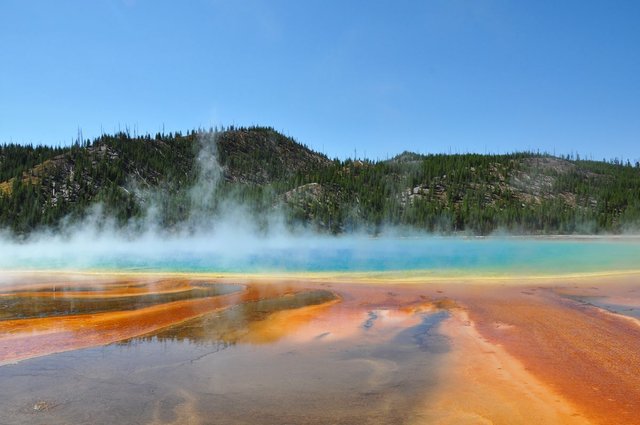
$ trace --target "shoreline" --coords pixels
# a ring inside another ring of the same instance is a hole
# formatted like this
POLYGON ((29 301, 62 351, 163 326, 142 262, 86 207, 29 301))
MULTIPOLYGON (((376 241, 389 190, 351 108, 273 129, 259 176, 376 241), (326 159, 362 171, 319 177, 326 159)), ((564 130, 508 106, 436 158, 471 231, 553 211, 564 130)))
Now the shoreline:
MULTIPOLYGON (((195 273, 154 271, 46 270, 0 271, 6 282, 5 293, 9 295, 22 284, 28 296, 36 296, 48 286, 88 287, 98 290, 96 297, 108 298, 103 291, 111 285, 119 292, 147 283, 151 294, 159 294, 174 281, 195 287, 203 280, 212 285, 233 283, 245 286, 244 291, 215 297, 174 301, 132 310, 4 321, 4 336, 0 341, 5 357, 0 366, 50 354, 104 345, 146 335, 251 301, 286 299, 299 292, 319 290, 332 292, 339 299, 308 308, 295 305, 250 324, 246 329, 257 333, 251 338, 236 341, 247 344, 274 343, 282 338, 302 344, 370 338, 387 334, 374 331, 386 322, 394 332, 416 332, 416 321, 425 311, 447 311, 451 316, 440 324, 435 335, 441 335, 448 340, 449 348, 443 354, 444 368, 413 416, 417 422, 461 423, 489 420, 493 423, 527 423, 531 414, 542 423, 639 423, 629 414, 639 408, 640 393, 635 381, 640 363, 640 321, 575 300, 571 296, 608 296, 631 300, 629 305, 640 307, 637 284, 640 280, 640 271, 604 271, 580 274, 509 276, 435 276, 423 271, 397 271, 381 273, 195 273), (345 333, 341 324, 350 319, 350 332, 345 333), (305 330, 293 326, 307 323, 305 330), (605 388, 609 398, 603 399, 605 388)), ((230 335, 240 335, 244 328, 230 328, 230 335)))
POLYGON ((69 276, 136 277, 190 278, 223 280, 238 279, 257 281, 282 280, 306 280, 312 282, 320 282, 333 281, 337 283, 398 284, 437 283, 484 284, 512 282, 516 284, 524 284, 532 282, 602 278, 631 277, 640 277, 640 269, 620 270, 607 270, 588 272, 572 272, 562 273, 554 272, 535 274, 485 274, 470 270, 466 272, 448 273, 435 273, 430 270, 393 270, 380 272, 376 271, 330 271, 314 272, 282 271, 247 272, 221 272, 142 270, 82 269, 8 269, 0 271, 0 275, 13 275, 17 277, 35 275, 69 276))

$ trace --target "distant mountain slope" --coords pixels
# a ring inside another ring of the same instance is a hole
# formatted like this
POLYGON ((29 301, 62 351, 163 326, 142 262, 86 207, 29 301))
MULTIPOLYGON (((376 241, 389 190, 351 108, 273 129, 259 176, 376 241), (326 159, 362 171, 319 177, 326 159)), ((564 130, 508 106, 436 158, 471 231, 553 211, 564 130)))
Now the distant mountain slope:
POLYGON ((217 138, 217 146, 219 154, 219 159, 225 170, 225 176, 233 182, 263 184, 292 177, 300 173, 308 173, 330 164, 329 158, 313 151, 291 139, 269 128, 254 128, 221 132, 217 138))
POLYGON ((387 161, 376 162, 361 160, 332 161, 270 128, 228 128, 218 133, 159 134, 135 137, 122 133, 62 148, 7 145, 0 147, 0 226, 22 236, 37 228, 52 227, 79 219, 99 205, 102 219, 110 218, 121 224, 147 216, 152 203, 161 226, 170 229, 187 220, 195 208, 193 186, 200 185, 214 195, 205 208, 207 214, 216 214, 222 204, 232 198, 235 205, 242 203, 258 219, 280 209, 288 223, 337 233, 358 229, 375 233, 386 226, 407 226, 431 231, 485 234, 500 229, 520 233, 570 233, 619 232, 637 229, 640 222, 640 167, 624 164, 573 160, 530 153, 502 155, 421 155, 407 151, 387 161), (220 179, 203 180, 201 170, 219 161, 220 179), (216 156, 200 157, 204 148, 216 156))

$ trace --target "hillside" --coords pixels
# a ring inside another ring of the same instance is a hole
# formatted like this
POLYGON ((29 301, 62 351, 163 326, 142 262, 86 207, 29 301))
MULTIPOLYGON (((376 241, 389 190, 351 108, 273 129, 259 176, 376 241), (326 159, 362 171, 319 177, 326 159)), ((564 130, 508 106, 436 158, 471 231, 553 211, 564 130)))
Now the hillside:
POLYGON ((280 210, 290 226, 302 225, 333 233, 362 230, 374 233, 386 226, 409 226, 429 231, 485 234, 498 230, 520 233, 593 233, 634 231, 640 221, 640 167, 626 164, 572 160, 531 153, 518 153, 506 155, 423 155, 405 152, 387 161, 351 160, 332 160, 269 128, 229 128, 217 133, 160 134, 135 137, 122 133, 62 148, 7 145, 0 147, 0 226, 22 236, 36 229, 55 228, 96 212, 95 206, 100 205, 99 216, 123 224, 146 218, 153 203, 160 226, 168 230, 181 226, 197 213, 215 215, 222 205, 244 205, 257 219, 280 210), (207 196, 194 195, 194 187, 207 196))

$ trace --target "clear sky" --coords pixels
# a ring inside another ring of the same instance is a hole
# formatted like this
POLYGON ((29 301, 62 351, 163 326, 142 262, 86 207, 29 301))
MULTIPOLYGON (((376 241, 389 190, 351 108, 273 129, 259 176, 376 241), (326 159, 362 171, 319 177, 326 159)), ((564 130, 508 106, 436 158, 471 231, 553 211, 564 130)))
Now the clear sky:
POLYGON ((640 1, 536 0, 339 1, 327 0, 198 0, 186 1, 134 0, 0 0, 0 142, 69 143, 81 128, 86 138, 127 127, 140 131, 181 130, 224 124, 271 126, 332 157, 363 156, 382 159, 407 149, 419 152, 502 152, 529 149, 561 153, 577 152, 597 159, 617 157, 640 159, 640 1))

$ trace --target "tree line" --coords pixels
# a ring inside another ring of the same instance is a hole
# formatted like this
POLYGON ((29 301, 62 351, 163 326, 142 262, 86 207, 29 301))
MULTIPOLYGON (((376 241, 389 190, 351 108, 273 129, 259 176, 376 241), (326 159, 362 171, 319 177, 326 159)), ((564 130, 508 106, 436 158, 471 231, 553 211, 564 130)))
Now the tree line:
POLYGON ((547 154, 524 152, 503 155, 443 154, 420 155, 406 152, 386 161, 329 159, 268 127, 227 127, 229 128, 137 135, 126 132, 100 136, 92 141, 80 140, 68 147, 30 146, 7 144, 0 146, 0 226, 17 235, 26 235, 36 229, 61 227, 95 212, 95 205, 100 205, 100 216, 122 225, 144 219, 152 202, 158 209, 154 212, 161 227, 170 230, 187 221, 194 214, 191 189, 197 184, 209 184, 198 180, 203 133, 214 139, 223 173, 211 189, 215 195, 206 209, 213 216, 229 198, 252 212, 258 223, 275 210, 281 211, 290 227, 302 226, 333 233, 354 231, 379 232, 390 226, 404 226, 431 232, 485 234, 499 230, 529 234, 617 233, 636 230, 640 221, 640 165, 616 160, 599 162, 572 157, 555 158, 547 154))

